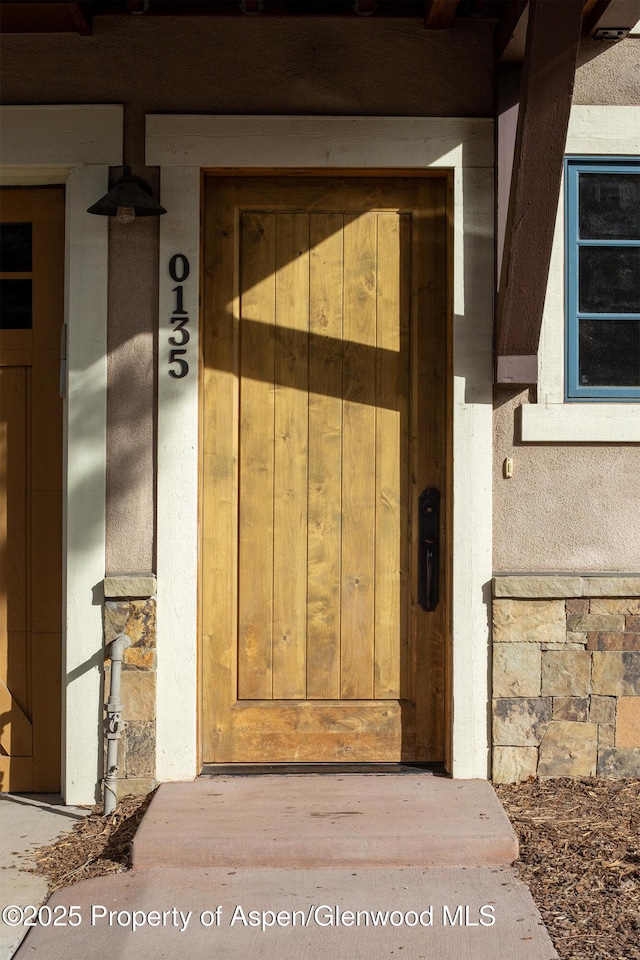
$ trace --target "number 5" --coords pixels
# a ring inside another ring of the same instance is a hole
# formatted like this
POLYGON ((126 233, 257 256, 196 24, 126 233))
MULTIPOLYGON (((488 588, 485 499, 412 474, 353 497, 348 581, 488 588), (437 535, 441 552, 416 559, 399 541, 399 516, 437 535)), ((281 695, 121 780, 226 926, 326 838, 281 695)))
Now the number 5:
POLYGON ((169 365, 174 363, 178 365, 178 373, 174 370, 169 370, 169 376, 175 379, 180 379, 186 376, 189 371, 188 362, 180 358, 187 353, 187 349, 171 349, 169 356, 169 365))

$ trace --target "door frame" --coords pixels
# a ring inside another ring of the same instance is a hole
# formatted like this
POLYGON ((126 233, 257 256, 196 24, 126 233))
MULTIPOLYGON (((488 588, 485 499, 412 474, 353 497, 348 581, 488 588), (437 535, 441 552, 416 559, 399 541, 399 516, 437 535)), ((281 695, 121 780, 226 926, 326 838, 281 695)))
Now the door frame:
POLYGON ((105 567, 106 517, 106 425, 108 226, 105 218, 87 216, 85 209, 108 189, 109 167, 122 165, 123 106, 102 104, 72 105, 55 104, 46 106, 0 106, 0 121, 3 132, 0 159, 0 186, 65 185, 65 264, 66 394, 63 405, 63 547, 61 561, 63 572, 62 675, 62 796, 68 804, 93 804, 99 799, 102 773, 102 615, 101 590, 105 567))
POLYGON ((169 212, 160 222, 159 304, 157 601, 158 605, 157 734, 157 777, 161 780, 189 779, 198 773, 198 682, 199 350, 200 243, 202 171, 303 168, 325 173, 330 170, 384 172, 390 175, 413 169, 444 169, 452 171, 453 274, 452 279, 452 515, 452 606, 449 669, 449 767, 456 778, 486 778, 489 774, 489 588, 491 577, 492 390, 493 284, 486 279, 493 276, 493 121, 486 119, 438 118, 185 116, 147 115, 146 164, 161 166, 162 200, 169 212), (167 268, 175 254, 188 258, 190 270, 183 284, 184 305, 190 316, 189 375, 179 379, 168 377, 171 328, 169 319, 175 307, 175 284, 167 268))

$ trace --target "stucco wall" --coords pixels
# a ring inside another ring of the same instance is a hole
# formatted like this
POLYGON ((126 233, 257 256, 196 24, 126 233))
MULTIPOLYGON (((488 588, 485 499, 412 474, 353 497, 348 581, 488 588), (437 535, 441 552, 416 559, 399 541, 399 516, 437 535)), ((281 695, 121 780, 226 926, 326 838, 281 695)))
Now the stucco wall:
POLYGON ((520 443, 517 408, 528 401, 528 392, 501 390, 496 394, 494 461, 494 566, 495 572, 578 571, 616 571, 637 572, 640 568, 640 449, 639 445, 525 444, 520 443), (513 478, 503 477, 503 460, 508 457, 513 458, 513 478))
POLYGON ((636 104, 640 102, 640 38, 627 38, 621 43, 612 43, 585 38, 581 44, 578 60, 573 99, 574 104, 621 105, 636 104))
POLYGON ((3 36, 3 97, 5 102, 88 102, 113 99, 126 104, 132 112, 281 113, 393 115, 484 116, 491 114, 492 25, 488 23, 464 21, 448 31, 424 31, 421 19, 194 17, 96 17, 93 37, 70 35, 7 35, 3 36), (49 60, 53 67, 48 73, 42 65, 49 60))
MULTIPOLYGON (((157 171, 143 169, 145 113, 491 116, 492 110, 492 25, 467 21, 446 32, 424 31, 421 19, 226 18, 96 17, 92 38, 75 35, 2 35, 1 79, 4 104, 119 103, 125 104, 125 161, 154 184, 157 171)), ((128 225, 110 224, 109 338, 107 573, 144 572, 155 568, 153 532, 155 364, 155 336, 157 325, 157 223, 149 220, 128 225)))

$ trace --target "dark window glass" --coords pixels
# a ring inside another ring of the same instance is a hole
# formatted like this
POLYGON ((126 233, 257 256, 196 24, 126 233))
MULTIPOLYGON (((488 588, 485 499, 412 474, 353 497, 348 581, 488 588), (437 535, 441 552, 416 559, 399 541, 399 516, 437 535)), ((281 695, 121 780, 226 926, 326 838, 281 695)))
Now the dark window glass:
POLYGON ((30 329, 32 325, 32 284, 30 279, 0 279, 0 329, 10 330, 25 329, 30 329))
POLYGON ((581 246, 579 252, 579 311, 586 313, 640 313, 640 248, 632 247, 601 247, 581 246))
POLYGON ((618 239, 627 240, 640 239, 640 175, 633 174, 595 173, 580 173, 579 178, 579 231, 580 239, 618 239))
POLYGON ((579 375, 580 385, 597 387, 618 386, 629 387, 640 386, 640 320, 580 320, 579 325, 579 375))
POLYGON ((0 271, 7 272, 28 272, 32 270, 32 223, 2 223, 0 227, 0 271))

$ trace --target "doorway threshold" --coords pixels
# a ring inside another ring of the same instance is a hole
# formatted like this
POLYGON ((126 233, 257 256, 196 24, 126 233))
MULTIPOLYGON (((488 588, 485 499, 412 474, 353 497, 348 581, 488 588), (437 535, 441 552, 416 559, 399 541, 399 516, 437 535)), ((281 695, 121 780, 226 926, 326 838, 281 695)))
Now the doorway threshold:
POLYGON ((392 775, 421 773, 427 775, 443 777, 448 776, 443 763, 370 763, 282 763, 260 764, 204 764, 199 777, 221 776, 250 776, 279 774, 284 775, 317 774, 347 775, 351 774, 392 775))

